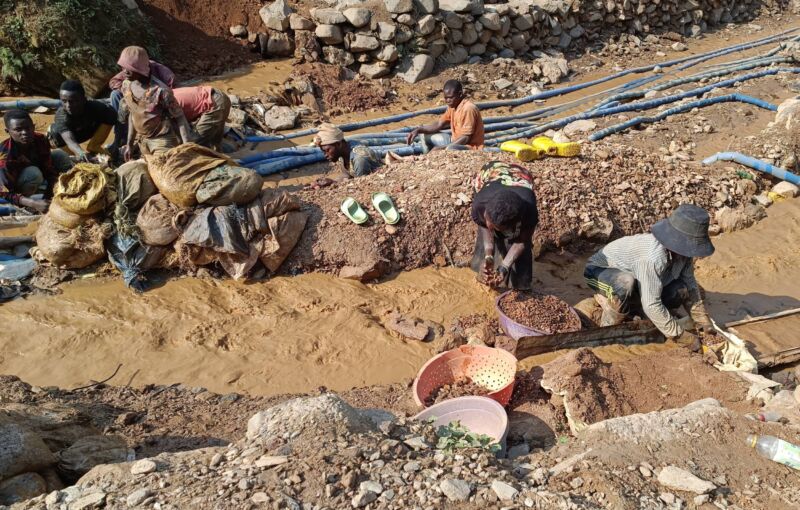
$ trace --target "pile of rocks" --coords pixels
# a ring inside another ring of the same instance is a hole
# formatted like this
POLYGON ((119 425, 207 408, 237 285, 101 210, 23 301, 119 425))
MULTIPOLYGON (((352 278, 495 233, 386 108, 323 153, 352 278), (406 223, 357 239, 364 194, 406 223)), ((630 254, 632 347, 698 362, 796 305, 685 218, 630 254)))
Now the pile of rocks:
POLYGON ((476 172, 489 161, 500 159, 527 167, 535 177, 535 191, 538 199, 539 221, 534 240, 535 253, 585 242, 604 242, 620 236, 647 232, 652 224, 666 216, 682 203, 696 203, 713 213, 725 206, 736 209, 749 204, 762 182, 739 178, 733 170, 717 166, 705 167, 682 161, 664 162, 659 155, 618 144, 597 143, 583 145, 583 154, 577 158, 550 158, 523 164, 507 153, 439 151, 431 153, 419 160, 401 162, 381 172, 347 181, 332 188, 298 192, 310 216, 308 227, 282 269, 287 272, 312 270, 331 271, 350 278, 371 279, 392 270, 407 270, 429 265, 468 264, 473 251, 476 227, 470 216, 470 205, 473 195, 472 180, 476 172), (389 229, 379 220, 360 225, 351 224, 339 211, 342 196, 350 196, 367 205, 374 190, 383 190, 391 194, 402 215, 403 221, 389 229))
POLYGON ((743 420, 711 398, 693 403, 684 408, 617 418, 593 425, 575 441, 570 440, 547 451, 526 452, 516 458, 498 458, 483 449, 467 449, 446 453, 437 448, 436 431, 429 425, 397 417, 383 410, 354 409, 332 393, 316 397, 296 398, 255 414, 250 420, 246 437, 231 446, 165 454, 135 462, 95 467, 74 486, 15 505, 14 509, 158 508, 164 510, 187 508, 273 508, 280 509, 367 508, 371 509, 440 508, 684 508, 688 499, 698 506, 709 502, 726 509, 733 501, 745 504, 775 497, 789 501, 798 494, 791 486, 791 477, 777 465, 758 458, 736 437, 727 438, 721 431, 741 431, 743 420), (750 473, 740 474, 739 459, 722 458, 723 447, 732 447, 751 462, 752 473, 770 481, 774 497, 764 488, 745 483, 750 473), (696 435, 710 430, 724 437, 723 442, 697 442, 696 435), (753 490, 738 492, 745 485, 753 490))
MULTIPOLYGON (((312 8, 306 17, 295 12, 285 0, 276 0, 260 10, 266 28, 264 33, 248 35, 243 26, 231 27, 232 34, 258 41, 265 56, 288 56, 292 53, 306 61, 324 60, 328 63, 352 67, 367 77, 378 78, 395 71, 412 84, 432 73, 437 59, 448 66, 486 58, 525 56, 535 58, 531 51, 552 48, 564 50, 600 38, 604 31, 643 33, 672 31, 695 37, 712 25, 752 19, 764 5, 778 7, 779 2, 756 0, 595 0, 588 2, 569 0, 519 0, 485 5, 483 0, 340 0, 331 8, 312 8)), ((551 77, 541 73, 542 82, 553 82, 551 77)))
MULTIPOLYGON (((105 435, 91 424, 90 417, 72 407, 53 403, 34 405, 19 403, 5 403, 0 405, 0 506, 9 505, 53 491, 63 489, 66 483, 73 483, 97 465, 130 461, 135 457, 122 437, 111 435, 105 435)), ((0 377, 0 384, 26 386, 20 390, 28 391, 30 387, 12 377, 0 377)))

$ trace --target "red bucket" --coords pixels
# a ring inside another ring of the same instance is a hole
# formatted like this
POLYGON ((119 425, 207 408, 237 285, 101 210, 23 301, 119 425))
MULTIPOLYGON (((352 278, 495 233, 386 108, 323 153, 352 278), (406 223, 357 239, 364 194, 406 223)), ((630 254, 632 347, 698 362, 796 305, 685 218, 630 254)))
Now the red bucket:
POLYGON ((413 393, 415 401, 420 407, 426 407, 425 401, 431 393, 440 387, 465 377, 492 391, 486 395, 503 406, 507 405, 512 395, 517 367, 517 359, 506 350, 477 345, 464 345, 442 353, 432 358, 422 367, 413 384, 413 393))

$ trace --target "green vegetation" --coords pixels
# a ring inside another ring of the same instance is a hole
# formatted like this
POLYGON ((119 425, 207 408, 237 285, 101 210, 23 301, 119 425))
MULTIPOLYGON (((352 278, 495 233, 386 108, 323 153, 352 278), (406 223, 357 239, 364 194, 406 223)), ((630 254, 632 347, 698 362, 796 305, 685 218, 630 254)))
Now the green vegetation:
POLYGON ((98 92, 109 75, 116 70, 116 58, 123 47, 132 44, 144 45, 157 57, 157 48, 152 27, 138 11, 129 9, 119 0, 0 0, 0 89, 43 94, 56 93, 59 83, 66 78, 81 79, 89 91, 98 92))
POLYGON ((450 453, 457 449, 470 448, 478 448, 487 450, 494 453, 501 449, 500 445, 493 442, 493 438, 483 434, 476 434, 461 425, 460 421, 455 421, 446 426, 439 426, 436 432, 438 439, 436 448, 444 451, 450 453))

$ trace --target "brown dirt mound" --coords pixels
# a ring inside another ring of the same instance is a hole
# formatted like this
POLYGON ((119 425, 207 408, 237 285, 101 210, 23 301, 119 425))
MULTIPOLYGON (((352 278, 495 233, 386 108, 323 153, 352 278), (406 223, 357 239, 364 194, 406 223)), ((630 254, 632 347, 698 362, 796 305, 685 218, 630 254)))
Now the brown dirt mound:
POLYGON ((696 400, 709 397, 717 398, 725 407, 735 409, 748 409, 744 400, 746 388, 730 373, 720 372, 703 362, 701 357, 679 348, 644 356, 612 364, 602 362, 589 348, 582 348, 544 365, 541 385, 552 392, 562 396, 574 426, 578 428, 610 418, 665 409, 681 407, 696 400))
POLYGON ((512 291, 501 299, 500 306, 503 312, 510 318, 520 324, 544 333, 553 334, 580 330, 581 325, 580 320, 573 312, 569 305, 561 299, 552 295, 542 295, 518 291, 512 291))
POLYGON ((321 97, 326 115, 338 115, 343 113, 363 111, 388 105, 392 101, 389 92, 376 81, 366 79, 359 75, 355 76, 348 76, 348 71, 338 66, 314 63, 297 66, 293 72, 294 77, 306 77, 314 84, 316 96, 321 97))
MULTIPOLYGON (((351 180, 320 190, 306 190, 298 193, 310 215, 305 232, 283 270, 290 273, 317 270, 336 272, 344 266, 378 268, 374 279, 389 270, 412 269, 428 265, 466 264, 471 257, 477 228, 470 218, 472 178, 483 165, 494 159, 521 163, 505 153, 440 151, 416 160, 385 167, 375 174, 351 180), (390 194, 401 213, 401 223, 388 230, 370 205, 371 194, 382 190, 390 194), (354 225, 339 212, 341 201, 349 195, 359 201, 372 218, 366 224, 354 225)), ((713 213, 718 187, 736 190, 737 175, 723 168, 664 164, 657 156, 624 145, 594 144, 584 148, 584 155, 577 158, 552 158, 524 164, 536 177, 535 189, 540 218, 534 241, 536 252, 586 241, 599 242, 625 235, 648 231, 650 226, 667 215, 681 203, 691 202, 704 207, 713 213)), ((731 193, 727 203, 733 207, 749 202, 753 191, 741 194, 731 193)))
POLYGON ((151 20, 156 29, 164 63, 176 72, 181 79, 187 79, 202 75, 214 75, 242 66, 260 59, 258 55, 250 52, 241 41, 234 39, 228 31, 230 26, 240 24, 247 26, 249 30, 266 31, 258 14, 261 4, 260 0, 242 0, 234 2, 221 2, 217 0, 140 0, 139 3, 143 11, 151 20))

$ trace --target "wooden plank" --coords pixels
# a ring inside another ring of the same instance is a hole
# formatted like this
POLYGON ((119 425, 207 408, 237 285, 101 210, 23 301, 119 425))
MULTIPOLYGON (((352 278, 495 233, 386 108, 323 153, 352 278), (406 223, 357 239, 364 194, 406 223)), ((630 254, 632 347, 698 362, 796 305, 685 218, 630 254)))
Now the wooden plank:
POLYGON ((740 320, 727 323, 723 326, 726 328, 734 327, 747 324, 784 317, 800 313, 800 308, 795 308, 793 309, 787 310, 770 314, 763 315, 740 320))
POLYGON ((575 332, 543 336, 524 337, 519 340, 516 351, 516 357, 520 359, 561 349, 571 349, 583 347, 595 347, 604 345, 619 344, 630 345, 662 342, 666 339, 651 322, 646 320, 642 321, 629 322, 614 326, 588 329, 575 332))
POLYGON ((763 355, 757 358, 759 368, 767 368, 795 362, 800 360, 800 347, 785 350, 770 354, 763 355))

